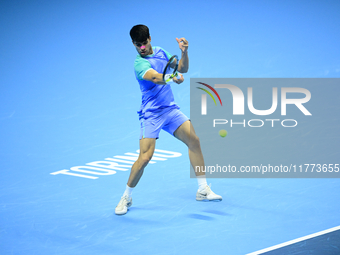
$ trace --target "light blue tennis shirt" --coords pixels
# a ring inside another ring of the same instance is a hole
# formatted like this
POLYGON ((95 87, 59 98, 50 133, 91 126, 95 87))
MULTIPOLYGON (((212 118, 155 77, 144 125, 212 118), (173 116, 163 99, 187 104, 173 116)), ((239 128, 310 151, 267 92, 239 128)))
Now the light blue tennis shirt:
POLYGON ((145 74, 148 70, 153 69, 159 73, 163 73, 163 71, 168 61, 172 55, 167 52, 160 47, 153 47, 153 54, 148 56, 142 57, 138 54, 134 63, 134 67, 135 73, 136 78, 139 83, 142 94, 142 101, 140 109, 138 112, 140 118, 146 119, 153 114, 161 114, 162 111, 166 109, 175 108, 179 109, 179 107, 174 101, 174 97, 170 85, 158 85, 150 81, 144 80, 143 78, 145 74))

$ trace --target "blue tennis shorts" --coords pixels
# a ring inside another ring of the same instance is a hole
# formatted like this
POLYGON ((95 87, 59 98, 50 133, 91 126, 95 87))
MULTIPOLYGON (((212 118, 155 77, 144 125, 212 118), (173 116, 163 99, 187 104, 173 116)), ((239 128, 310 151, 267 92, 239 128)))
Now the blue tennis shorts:
POLYGON ((145 138, 154 138, 158 139, 161 128, 167 132, 172 135, 174 135, 174 132, 186 121, 190 119, 177 108, 169 110, 163 111, 158 114, 154 114, 145 119, 143 118, 140 119, 141 127, 140 135, 140 139, 145 138))

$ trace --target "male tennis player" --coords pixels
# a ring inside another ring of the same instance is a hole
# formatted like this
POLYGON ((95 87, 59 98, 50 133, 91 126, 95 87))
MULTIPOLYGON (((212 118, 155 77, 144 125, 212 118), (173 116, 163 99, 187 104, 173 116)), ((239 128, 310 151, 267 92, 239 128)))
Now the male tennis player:
MULTIPOLYGON (((125 191, 115 210, 116 214, 121 215, 127 213, 128 209, 132 204, 132 191, 139 181, 145 168, 152 157, 155 149, 155 144, 161 129, 166 131, 187 145, 189 150, 189 154, 190 162, 195 170, 195 166, 204 166, 204 161, 199 140, 189 119, 179 110, 179 106, 175 103, 172 91, 170 85, 163 80, 163 71, 171 55, 163 49, 159 47, 151 47, 151 39, 148 27, 144 25, 136 25, 130 31, 132 42, 138 53, 134 65, 135 75, 140 87, 142 94, 142 102, 139 114, 139 118, 141 123, 140 140, 140 153, 138 158, 132 167, 125 191)), ((195 172, 198 182, 198 190, 196 194, 196 200, 203 201, 222 200, 222 197, 214 193, 207 184, 206 178, 204 172, 195 172)), ((181 58, 178 63, 178 71, 181 73, 187 73, 189 64, 188 53, 188 41, 184 38, 177 39, 181 53, 181 58)), ((179 84, 184 81, 183 75, 179 74, 179 78, 173 77, 173 82, 179 84)))

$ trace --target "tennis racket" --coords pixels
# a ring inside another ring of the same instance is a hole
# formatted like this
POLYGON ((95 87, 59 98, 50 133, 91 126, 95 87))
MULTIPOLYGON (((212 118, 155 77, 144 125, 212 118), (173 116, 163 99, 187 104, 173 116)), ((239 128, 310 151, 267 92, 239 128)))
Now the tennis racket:
POLYGON ((173 55, 169 60, 163 72, 163 80, 167 83, 171 81, 175 76, 178 80, 179 79, 181 78, 178 73, 177 71, 178 65, 179 60, 177 55, 173 55))

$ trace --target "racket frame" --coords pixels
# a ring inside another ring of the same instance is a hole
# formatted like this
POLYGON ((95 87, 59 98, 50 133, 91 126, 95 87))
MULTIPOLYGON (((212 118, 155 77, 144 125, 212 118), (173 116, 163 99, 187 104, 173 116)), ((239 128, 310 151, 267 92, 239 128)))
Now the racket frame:
POLYGON ((169 60, 163 72, 163 79, 166 83, 167 81, 164 80, 165 78, 166 73, 168 68, 169 68, 171 64, 175 57, 177 61, 176 60, 176 64, 174 70, 172 74, 172 77, 174 77, 177 71, 178 67, 178 57, 177 55, 173 55, 169 60))

